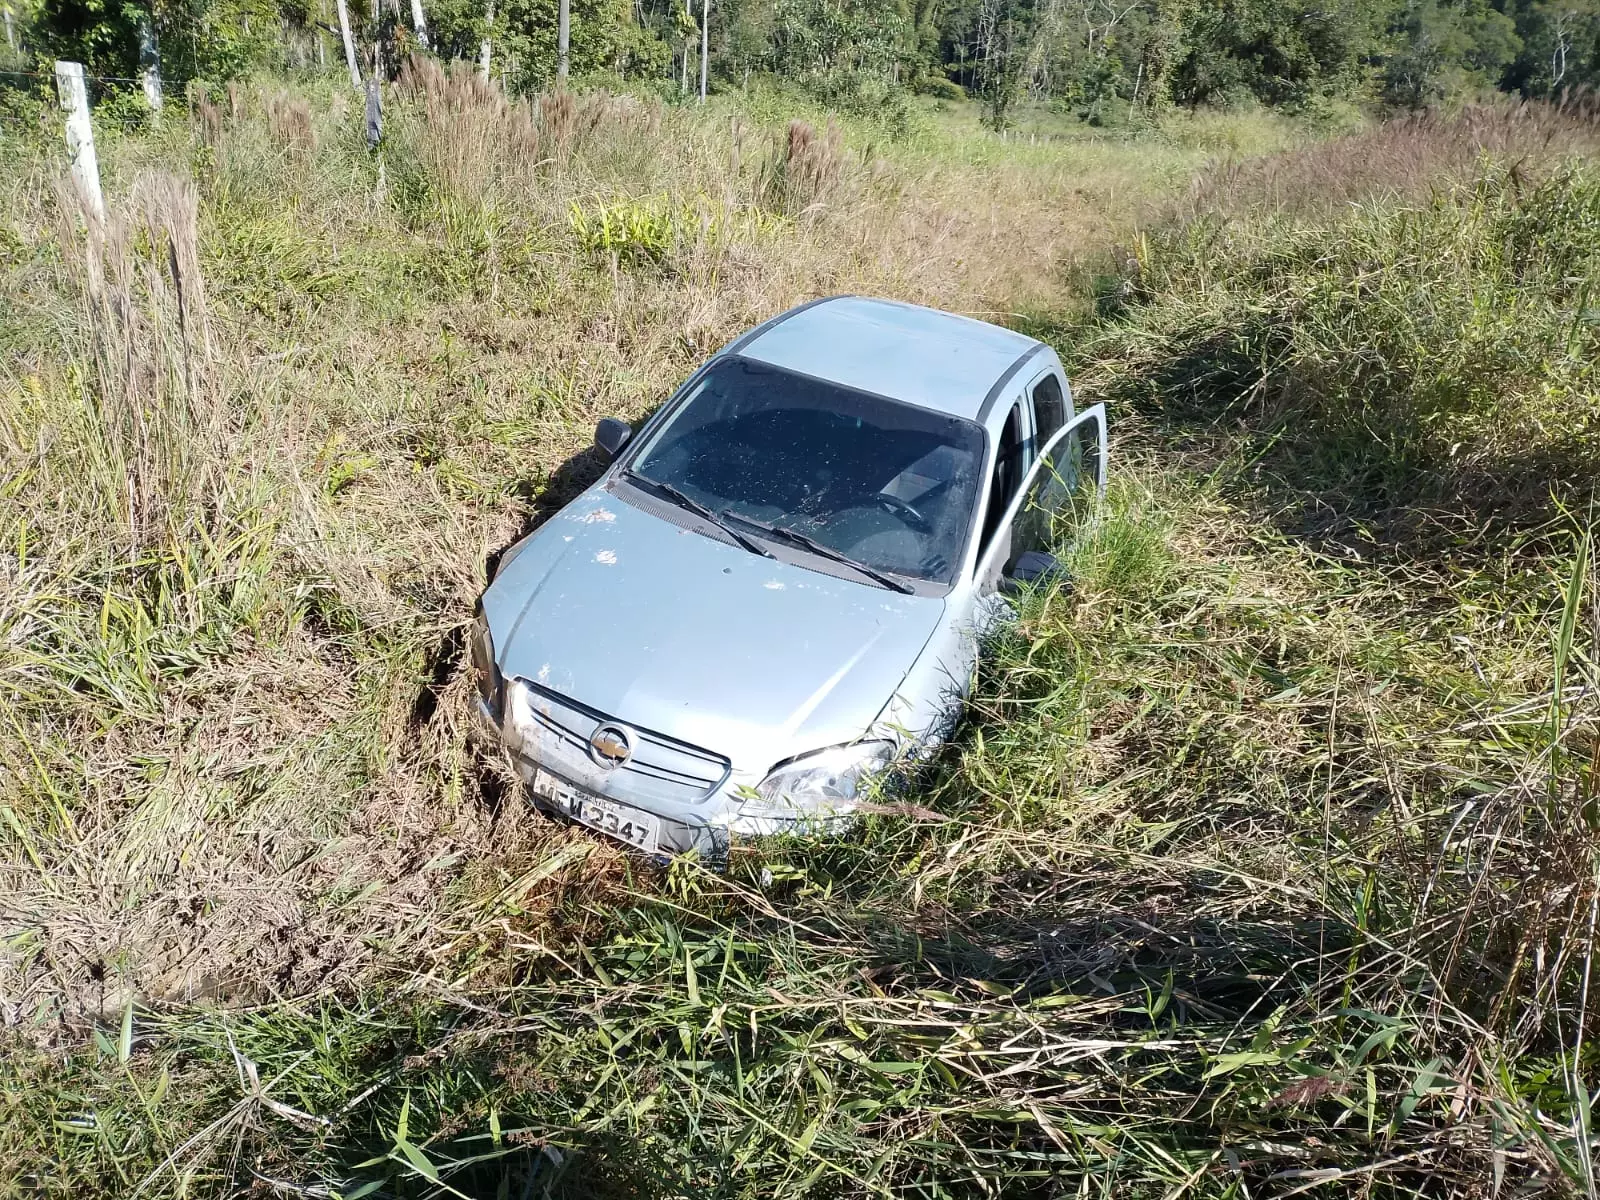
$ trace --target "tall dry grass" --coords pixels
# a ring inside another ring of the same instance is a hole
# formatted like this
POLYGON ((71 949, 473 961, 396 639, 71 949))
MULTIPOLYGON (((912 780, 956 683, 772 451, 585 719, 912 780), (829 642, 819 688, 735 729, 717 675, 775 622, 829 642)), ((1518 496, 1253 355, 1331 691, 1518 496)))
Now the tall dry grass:
POLYGON ((536 123, 529 101, 510 98, 466 64, 454 64, 448 72, 435 59, 412 56, 403 64, 398 85, 401 93, 412 101, 405 114, 417 122, 415 129, 407 131, 427 177, 436 182, 449 195, 467 203, 480 202, 500 177, 531 179, 540 162, 542 129, 554 152, 570 137, 570 131, 554 128, 548 120, 536 123))
POLYGON ((1490 547, 1590 504, 1596 471, 1595 416, 1600 407, 1592 366, 1600 347, 1589 309, 1600 280, 1600 195, 1586 148, 1600 143, 1600 117, 1592 107, 1470 110, 1455 121, 1421 117, 1284 156, 1247 174, 1230 167, 1212 199, 1200 188, 1183 203, 1201 206, 1144 237, 1102 284, 1102 307, 1115 316, 1082 342, 1097 388, 1125 404, 1198 425, 1243 421, 1276 450, 1263 461, 1296 491, 1309 473, 1326 491, 1322 514, 1302 511, 1302 519, 1359 542, 1413 535, 1429 546, 1490 547))
POLYGON ((1178 219, 1206 219, 1285 212, 1307 215, 1335 213, 1346 207, 1401 198, 1422 199, 1434 190, 1471 180, 1487 158, 1537 177, 1565 156, 1592 156, 1600 144, 1600 103, 1588 95, 1575 95, 1556 104, 1510 101, 1468 106, 1458 115, 1429 110, 1270 156, 1240 159, 1197 177, 1176 208, 1178 219))
POLYGON ((217 391, 210 317, 198 248, 198 199, 193 183, 162 172, 138 177, 125 204, 112 209, 105 221, 84 213, 70 192, 61 192, 62 242, 76 250, 69 262, 77 287, 80 319, 89 339, 91 377, 82 382, 90 421, 82 447, 87 481, 99 494, 109 523, 137 546, 218 507, 220 480, 229 460, 230 422, 217 391))
POLYGON ((826 206, 844 183, 848 168, 839 127, 831 120, 820 134, 810 123, 794 119, 788 124, 780 148, 771 156, 766 187, 779 211, 804 216, 826 206))

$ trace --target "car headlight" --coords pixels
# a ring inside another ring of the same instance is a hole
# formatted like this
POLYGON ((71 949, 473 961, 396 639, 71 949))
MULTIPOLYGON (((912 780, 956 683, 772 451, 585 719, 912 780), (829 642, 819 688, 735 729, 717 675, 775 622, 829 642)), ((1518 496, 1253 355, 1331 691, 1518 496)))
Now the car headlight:
POLYGON ((896 745, 888 741, 869 741, 831 748, 799 757, 774 769, 755 789, 757 794, 740 812, 745 817, 767 817, 789 820, 852 810, 875 776, 880 774, 894 761, 896 745))

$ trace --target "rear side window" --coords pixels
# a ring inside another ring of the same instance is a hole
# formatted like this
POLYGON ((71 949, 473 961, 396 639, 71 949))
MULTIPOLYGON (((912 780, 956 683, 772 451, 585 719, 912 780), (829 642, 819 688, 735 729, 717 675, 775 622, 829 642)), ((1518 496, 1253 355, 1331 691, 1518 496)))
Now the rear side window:
POLYGON ((1064 424, 1066 419, 1064 397, 1060 382, 1054 373, 1046 376, 1035 385, 1032 395, 1034 406, 1037 443, 1041 449, 1064 424))
POLYGON ((1023 444, 1021 405, 1019 401, 1013 407, 1005 422, 999 443, 993 477, 991 481, 979 554, 987 548, 1004 514, 1005 510, 1021 481, 1023 444))

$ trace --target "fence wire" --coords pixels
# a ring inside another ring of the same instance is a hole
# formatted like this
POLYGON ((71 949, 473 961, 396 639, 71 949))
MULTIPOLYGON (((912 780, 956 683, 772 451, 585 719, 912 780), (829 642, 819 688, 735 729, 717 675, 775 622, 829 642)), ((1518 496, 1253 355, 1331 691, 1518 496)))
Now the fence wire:
MULTIPOLYGON (((0 133, 14 139, 44 133, 49 123, 47 111, 62 107, 62 98, 55 70, 39 69, 0 68, 0 133), (46 86, 48 80, 49 102, 41 103, 46 86), (15 99, 9 106, 3 102, 8 94, 15 99)), ((121 86, 140 85, 146 82, 142 76, 119 76, 85 72, 83 76, 86 95, 91 113, 98 113, 112 97, 112 93, 121 86)), ((111 120, 118 119, 113 111, 111 120)))

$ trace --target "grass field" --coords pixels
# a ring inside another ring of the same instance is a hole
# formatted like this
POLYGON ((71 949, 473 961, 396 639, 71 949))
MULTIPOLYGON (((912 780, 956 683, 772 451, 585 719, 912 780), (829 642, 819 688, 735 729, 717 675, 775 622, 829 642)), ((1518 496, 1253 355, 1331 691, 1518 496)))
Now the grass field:
POLYGON ((355 97, 322 82, 249 82, 150 128, 101 135, 110 219, 90 233, 63 183, 51 125, 0 124, 0 349, 0 1003, 0 1177, 15 1194, 558 1196, 1185 1196, 1594 1194, 1590 969, 1598 888, 1592 521, 1600 227, 1591 112, 1481 111, 1325 138, 1268 118, 1201 117, 1114 138, 1062 123, 1001 143, 957 110, 839 128, 778 92, 688 109, 599 94, 522 102, 419 66, 390 95, 383 151, 365 151, 355 97), (1115 468, 1104 520, 1071 553, 1074 587, 1036 598, 984 672, 970 718, 907 809, 833 841, 743 847, 721 875, 684 863, 662 873, 528 808, 502 766, 471 749, 461 635, 491 557, 583 483, 595 418, 642 415, 714 347, 796 300, 844 290, 879 293, 986 316, 1052 339, 1088 396, 1113 404, 1115 468))

